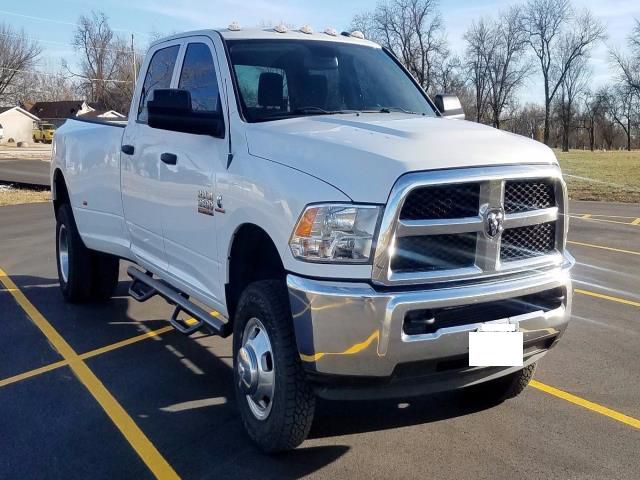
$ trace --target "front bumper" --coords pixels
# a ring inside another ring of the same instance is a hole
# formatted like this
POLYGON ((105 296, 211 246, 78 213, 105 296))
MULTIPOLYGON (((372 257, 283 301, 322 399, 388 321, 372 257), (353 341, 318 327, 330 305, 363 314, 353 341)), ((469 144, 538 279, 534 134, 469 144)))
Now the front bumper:
MULTIPOLYGON (((353 377, 391 378, 402 367, 419 364, 429 365, 439 372, 444 371, 436 364, 449 362, 468 359, 468 332, 476 330, 481 323, 473 322, 437 329, 434 333, 407 335, 403 328, 406 314, 414 310, 435 310, 449 307, 468 306, 511 299, 547 291, 561 289, 564 293, 560 306, 546 311, 540 310, 513 317, 490 319, 499 322, 509 321, 518 323, 520 331, 524 332, 525 365, 541 357, 565 330, 570 316, 572 293, 569 271, 574 261, 567 253, 565 261, 561 267, 523 277, 489 281, 477 284, 420 290, 390 291, 377 291, 367 283, 333 282, 308 279, 290 274, 287 278, 298 350, 305 369, 312 374, 353 377)), ((494 369, 481 369, 493 378, 501 375, 494 369)), ((466 369, 476 372, 469 384, 478 382, 478 369, 469 369, 467 360, 466 369)), ((502 369, 504 375, 515 369, 502 369)))

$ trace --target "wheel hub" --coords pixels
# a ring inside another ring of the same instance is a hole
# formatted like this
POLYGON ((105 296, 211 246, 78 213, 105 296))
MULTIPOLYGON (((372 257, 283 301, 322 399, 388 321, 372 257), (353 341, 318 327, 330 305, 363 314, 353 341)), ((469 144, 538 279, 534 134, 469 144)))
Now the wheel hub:
POLYGON ((266 419, 271 411, 275 389, 275 376, 273 351, 267 331, 261 321, 256 318, 251 318, 246 324, 243 334, 242 343, 237 355, 236 364, 238 384, 242 393, 244 393, 249 407, 253 415, 260 420, 266 419))
POLYGON ((238 354, 238 370, 240 385, 243 392, 248 395, 254 394, 258 383, 258 375, 259 375, 256 357, 255 353, 250 346, 241 348, 238 354))
POLYGON ((64 224, 60 226, 58 237, 58 253, 60 269, 61 274, 64 282, 68 282, 69 266, 68 232, 64 224))

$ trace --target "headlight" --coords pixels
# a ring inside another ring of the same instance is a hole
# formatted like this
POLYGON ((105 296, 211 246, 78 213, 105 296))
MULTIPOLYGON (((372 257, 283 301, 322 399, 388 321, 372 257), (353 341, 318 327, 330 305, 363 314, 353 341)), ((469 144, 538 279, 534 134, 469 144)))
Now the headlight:
POLYGON ((298 222, 290 240, 290 247, 295 257, 306 261, 348 263, 369 263, 371 259, 373 240, 381 209, 377 206, 363 206, 332 204, 334 205, 317 205, 307 207, 298 222))

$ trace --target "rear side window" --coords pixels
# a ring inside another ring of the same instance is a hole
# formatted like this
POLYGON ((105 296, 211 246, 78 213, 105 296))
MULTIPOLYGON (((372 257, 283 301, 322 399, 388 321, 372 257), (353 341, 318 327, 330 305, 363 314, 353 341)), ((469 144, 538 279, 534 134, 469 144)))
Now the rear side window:
POLYGON ((147 71, 142 89, 138 111, 138 121, 145 123, 147 122, 147 104, 148 100, 153 98, 152 92, 156 89, 165 89, 170 87, 173 72, 179 50, 179 45, 174 45, 155 52, 152 58, 147 71))
POLYGON ((189 91, 191 95, 193 112, 218 112, 220 109, 220 101, 219 92, 214 63, 209 47, 203 43, 189 43, 185 55, 178 88, 189 91))

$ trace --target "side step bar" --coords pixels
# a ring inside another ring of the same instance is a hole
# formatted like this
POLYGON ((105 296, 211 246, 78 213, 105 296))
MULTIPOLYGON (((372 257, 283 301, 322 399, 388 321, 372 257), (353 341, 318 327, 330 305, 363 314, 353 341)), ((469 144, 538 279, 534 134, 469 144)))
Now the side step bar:
POLYGON ((144 302, 156 295, 162 296, 170 305, 175 305, 175 309, 170 322, 177 330, 184 334, 191 334, 206 325, 216 334, 222 337, 227 337, 232 333, 228 323, 224 322, 221 318, 213 315, 189 300, 188 296, 160 280, 154 279, 151 274, 142 271, 134 266, 128 266, 127 273, 133 280, 128 293, 137 301, 144 302), (186 324, 177 318, 181 310, 190 315, 197 321, 193 324, 186 324))

